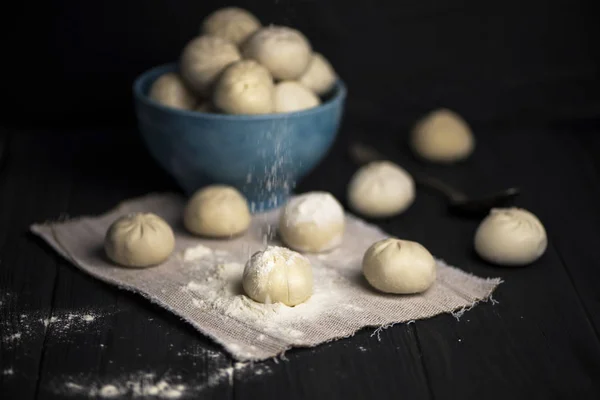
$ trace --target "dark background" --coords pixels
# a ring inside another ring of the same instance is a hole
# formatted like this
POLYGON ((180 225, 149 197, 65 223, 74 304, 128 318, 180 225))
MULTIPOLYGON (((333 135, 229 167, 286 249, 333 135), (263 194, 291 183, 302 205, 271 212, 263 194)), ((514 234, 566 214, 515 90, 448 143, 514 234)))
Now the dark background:
MULTIPOLYGON (((411 0, 351 2, 347 0, 271 0, 236 2, 257 14, 262 21, 293 25, 307 34, 316 49, 327 55, 350 89, 346 112, 338 139, 323 162, 301 183, 297 191, 326 190, 343 200, 347 184, 356 167, 346 156, 346 143, 356 138, 372 144, 408 170, 430 174, 473 195, 515 186, 523 189, 515 204, 539 215, 547 230, 550 244, 543 258, 527 268, 497 268, 475 257, 471 243, 479 220, 461 219, 447 213, 444 198, 421 190, 414 205, 399 217, 376 222, 388 234, 420 242, 436 256, 480 277, 500 277, 505 281, 494 294, 497 304, 482 303, 457 320, 449 314, 385 329, 378 341, 370 327, 347 339, 286 353, 287 361, 260 363, 272 371, 258 378, 235 373, 232 384, 222 382, 201 392, 205 398, 248 399, 389 399, 600 399, 600 254, 595 250, 600 240, 600 108, 598 0, 411 0), (466 162, 452 166, 427 165, 413 158, 401 139, 415 119, 437 105, 456 109, 473 126, 478 148, 466 162)), ((153 192, 178 190, 173 181, 151 160, 136 134, 131 87, 134 77, 152 66, 176 60, 183 45, 198 32, 201 19, 215 8, 233 4, 201 0, 123 1, 67 0, 3 4, 0 43, 2 107, 0 113, 0 296, 0 339, 25 330, 22 313, 46 319, 83 308, 111 313, 93 329, 67 336, 56 328, 34 329, 15 345, 0 340, 0 399, 65 399, 53 386, 71 376, 106 381, 138 371, 180 374, 185 381, 208 384, 215 371, 235 363, 219 346, 176 317, 139 296, 107 285, 81 272, 27 232, 31 223, 102 213, 124 200, 153 192), (208 351, 220 353, 217 359, 209 358, 208 351)))
POLYGON ((550 121, 594 118, 600 114, 598 7, 595 0, 507 0, 500 2, 473 0, 404 0, 400 1, 296 0, 241 1, 233 2, 198 0, 90 1, 65 0, 41 2, 15 2, 16 11, 6 8, 2 50, 4 72, 0 89, 4 98, 3 124, 22 126, 89 126, 134 124, 130 86, 137 75, 155 65, 176 60, 184 44, 198 33, 202 18, 210 11, 226 5, 237 5, 253 11, 265 23, 285 24, 299 29, 307 35, 315 48, 327 56, 349 87, 348 115, 358 119, 387 118, 400 126, 412 123, 422 113, 439 105, 457 109, 472 123, 506 123, 510 121, 541 123, 550 121))

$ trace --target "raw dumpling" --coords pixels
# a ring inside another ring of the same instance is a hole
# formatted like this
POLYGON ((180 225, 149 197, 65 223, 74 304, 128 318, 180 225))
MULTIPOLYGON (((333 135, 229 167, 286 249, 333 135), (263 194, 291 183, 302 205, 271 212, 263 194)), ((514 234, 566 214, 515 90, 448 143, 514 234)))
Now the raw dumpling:
POLYGON ((188 202, 184 211, 184 226, 192 233, 208 237, 214 237, 218 238, 229 237, 241 234, 248 229, 251 221, 251 217, 246 199, 239 191, 232 187, 224 185, 211 185, 197 191, 188 202))
POLYGON ((319 98, 311 91, 300 83, 293 81, 284 81, 276 84, 274 91, 274 102, 275 112, 280 113, 299 111, 315 107, 320 104, 319 98))
POLYGON ((279 26, 270 26, 261 29, 251 36, 244 45, 243 52, 244 58, 254 59, 266 67, 276 80, 294 80, 300 77, 306 70, 311 59, 312 52, 310 44, 304 35, 295 29, 279 26))
POLYGON ((432 285, 436 277, 436 264, 435 260, 428 250, 419 243, 393 238, 389 238, 374 243, 365 253, 362 264, 364 276, 373 287, 383 292, 398 294, 411 294, 423 292, 432 285))
POLYGON ((369 217, 380 218, 393 216, 403 212, 413 203, 415 196, 415 186, 414 181, 410 174, 397 165, 387 161, 370 163, 360 168, 353 176, 348 187, 348 200, 351 208, 361 214, 369 217))
POLYGON ((322 96, 329 92, 333 87, 337 79, 336 73, 331 65, 323 55, 315 52, 312 56, 307 69, 299 79, 299 82, 311 90, 318 95, 322 96))
POLYGON ((243 9, 235 7, 226 7, 218 10, 209 15, 204 21, 202 26, 202 30, 204 34, 220 37, 229 41, 237 45, 241 45, 249 36, 261 27, 260 21, 253 15, 249 12, 243 9))
POLYGON ((153 84, 150 90, 149 97, 154 100, 166 106, 179 109, 188 110, 193 109, 196 103, 196 100, 194 96, 188 89, 180 77, 175 73, 166 73, 158 78, 153 84))
POLYGON ((236 46, 232 43, 222 38, 218 37, 205 35, 196 38, 190 41, 184 48, 180 61, 180 69, 183 79, 196 94, 202 96, 208 96, 217 78, 224 69, 229 65, 241 59, 241 56, 236 46))
POLYGON ((463 118, 454 112, 446 109, 439 109, 427 115, 415 125, 411 138, 411 146, 416 155, 423 159, 431 162, 444 163, 450 163, 462 160, 466 158, 473 152, 474 146, 474 138, 471 130, 463 118))
POLYGON ((170 226, 160 217, 151 213, 133 213, 117 219, 108 230, 105 237, 105 251, 108 258, 117 264, 127 267, 146 267, 159 264, 165 261, 173 251, 175 243, 174 235, 170 226))
POLYGON ((476 232, 474 241, 475 249, 480 256, 491 263, 508 266, 521 266, 529 264, 538 259, 545 251, 547 247, 547 236, 544 226, 536 216, 527 210, 516 208, 505 208, 501 209, 493 209, 490 213, 481 223, 476 232))
POLYGON ((216 107, 225 112, 231 114, 265 114, 272 113, 274 109, 274 86, 272 77, 266 68, 262 66, 253 60, 243 60, 235 63, 228 67, 223 73, 216 85, 213 98, 213 102, 216 107))

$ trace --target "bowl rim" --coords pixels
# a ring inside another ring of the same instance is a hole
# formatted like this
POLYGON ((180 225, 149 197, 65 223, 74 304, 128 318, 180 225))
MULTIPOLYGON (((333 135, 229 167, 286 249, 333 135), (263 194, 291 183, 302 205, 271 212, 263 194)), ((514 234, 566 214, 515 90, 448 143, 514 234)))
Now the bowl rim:
POLYGON ((333 89, 335 93, 329 99, 318 106, 309 109, 284 113, 256 114, 257 115, 243 114, 233 114, 209 113, 193 110, 185 110, 166 106, 152 99, 147 95, 143 93, 143 87, 152 75, 156 75, 156 79, 160 76, 165 73, 178 71, 178 63, 172 62, 152 67, 136 77, 133 84, 133 93, 136 100, 141 102, 148 106, 167 112, 192 118, 222 120, 249 121, 282 119, 292 117, 306 116, 322 112, 332 108, 346 98, 347 92, 346 84, 339 78, 337 79, 333 89))

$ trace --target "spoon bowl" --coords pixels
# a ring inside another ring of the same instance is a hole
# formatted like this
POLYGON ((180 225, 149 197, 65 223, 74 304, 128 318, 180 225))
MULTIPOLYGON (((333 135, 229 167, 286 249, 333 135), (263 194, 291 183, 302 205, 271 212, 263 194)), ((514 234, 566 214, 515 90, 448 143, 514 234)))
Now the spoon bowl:
POLYGON ((520 193, 518 188, 513 187, 481 197, 466 199, 456 202, 449 201, 449 208, 453 213, 468 216, 480 217, 488 214, 491 209, 510 206, 514 200, 520 193))
MULTIPOLYGON (((422 174, 411 173, 418 187, 428 190, 432 190, 441 194, 446 198, 448 205, 449 211, 454 214, 469 217, 481 217, 487 215, 491 209, 509 206, 520 193, 520 189, 514 187, 479 197, 469 197, 461 191, 436 178, 422 174)), ((360 143, 351 143, 349 150, 349 155, 355 163, 362 166, 371 162, 389 160, 375 149, 360 143)))

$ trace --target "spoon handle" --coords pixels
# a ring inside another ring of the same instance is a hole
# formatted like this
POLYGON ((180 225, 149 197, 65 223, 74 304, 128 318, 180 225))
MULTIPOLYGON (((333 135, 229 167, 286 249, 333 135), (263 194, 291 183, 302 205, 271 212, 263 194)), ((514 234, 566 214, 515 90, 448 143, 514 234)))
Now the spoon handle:
POLYGON ((388 159, 385 157, 375 149, 357 142, 350 143, 349 154, 353 161, 360 166, 365 165, 371 162, 380 161, 384 161, 388 159))
MULTIPOLYGON (((445 196, 450 203, 456 203, 466 200, 465 194, 460 191, 437 179, 432 177, 426 176, 422 174, 417 175, 413 174, 416 184, 425 188, 435 190, 445 196)), ((361 166, 371 162, 387 160, 387 158, 375 149, 357 142, 355 142, 350 144, 349 153, 354 162, 361 166)))
POLYGON ((429 176, 417 175, 413 175, 415 180, 416 184, 427 189, 432 189, 444 195, 451 204, 459 203, 467 200, 466 195, 460 191, 437 179, 429 176))

